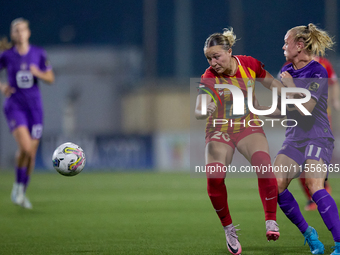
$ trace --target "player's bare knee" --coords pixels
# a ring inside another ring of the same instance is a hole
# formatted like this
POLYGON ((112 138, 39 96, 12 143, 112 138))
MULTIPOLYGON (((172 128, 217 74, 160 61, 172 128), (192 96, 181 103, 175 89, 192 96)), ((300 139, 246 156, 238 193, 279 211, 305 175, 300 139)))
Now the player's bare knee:
POLYGON ((319 190, 323 189, 324 187, 324 180, 320 178, 308 178, 307 180, 306 178, 305 184, 307 187, 310 193, 310 195, 312 195, 319 190))
POLYGON ((28 148, 22 147, 24 148, 20 148, 19 151, 19 158, 23 158, 28 159, 34 158, 35 154, 32 150, 33 149, 26 147, 28 148))
POLYGON ((288 184, 288 180, 285 178, 277 178, 278 191, 279 195, 281 193, 287 188, 288 184))
POLYGON ((220 161, 224 162, 227 152, 226 147, 222 145, 219 143, 215 143, 211 142, 207 144, 207 152, 209 156, 210 157, 215 161, 220 161))

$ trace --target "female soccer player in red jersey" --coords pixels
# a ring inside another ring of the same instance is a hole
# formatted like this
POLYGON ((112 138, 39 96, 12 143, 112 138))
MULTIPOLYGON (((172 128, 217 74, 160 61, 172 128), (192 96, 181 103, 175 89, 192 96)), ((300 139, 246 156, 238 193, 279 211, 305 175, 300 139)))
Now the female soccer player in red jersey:
MULTIPOLYGON (((205 43, 204 52, 210 66, 202 76, 199 94, 196 101, 195 115, 197 119, 207 119, 206 130, 206 168, 222 169, 231 164, 235 148, 250 162, 252 166, 256 166, 260 169, 264 166, 271 166, 271 159, 269 153, 269 146, 257 115, 248 111, 242 116, 231 115, 233 99, 229 89, 215 89, 214 84, 232 84, 241 90, 248 101, 248 86, 255 90, 255 78, 261 78, 261 83, 267 88, 282 87, 281 83, 265 70, 261 62, 249 56, 232 55, 232 47, 235 43, 236 37, 231 28, 224 30, 223 34, 215 33, 208 37, 205 43), (222 97, 222 106, 219 102, 215 104, 211 95, 218 99, 217 94, 222 97), (215 125, 215 119, 223 119, 229 122, 219 125, 215 125), (206 102, 206 114, 202 110, 202 105, 206 102)), ((228 250, 233 254, 240 254, 242 250, 229 212, 225 182, 226 173, 222 171, 213 173, 207 170, 207 188, 209 197, 225 231, 228 250)), ((266 235, 268 240, 278 240, 280 233, 276 222, 277 198, 277 184, 274 173, 270 171, 265 174, 258 171, 258 187, 265 213, 266 227, 266 235)))
MULTIPOLYGON (((43 113, 41 96, 38 85, 38 78, 50 84, 54 81, 54 74, 51 67, 48 63, 45 51, 38 47, 29 44, 30 35, 29 22, 21 17, 12 21, 10 29, 11 38, 13 46, 0 54, 0 69, 7 69, 8 84, 0 84, 0 90, 6 97, 4 105, 4 111, 8 125, 18 145, 18 152, 16 156, 16 180, 13 186, 11 197, 13 203, 17 204, 25 208, 33 208, 25 193, 35 162, 35 158, 42 132, 43 126, 43 113)), ((0 48, 5 48, 1 43, 0 48)))

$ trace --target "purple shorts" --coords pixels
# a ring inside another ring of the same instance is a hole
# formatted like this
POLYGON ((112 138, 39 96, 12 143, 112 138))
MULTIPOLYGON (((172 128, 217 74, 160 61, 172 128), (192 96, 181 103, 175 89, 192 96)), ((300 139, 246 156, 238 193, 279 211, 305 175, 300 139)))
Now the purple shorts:
POLYGON ((43 127, 43 114, 42 110, 38 109, 30 110, 14 109, 10 107, 5 107, 4 112, 6 116, 7 122, 8 125, 11 132, 20 126, 25 126, 28 128, 32 138, 35 139, 40 139, 42 135, 43 127))
POLYGON ((332 153, 334 148, 334 142, 332 139, 324 138, 316 138, 312 140, 301 141, 297 142, 293 141, 284 141, 283 145, 281 149, 277 154, 283 154, 294 160, 298 165, 302 165, 309 159, 318 160, 323 159, 325 164, 329 165, 332 157, 332 153))

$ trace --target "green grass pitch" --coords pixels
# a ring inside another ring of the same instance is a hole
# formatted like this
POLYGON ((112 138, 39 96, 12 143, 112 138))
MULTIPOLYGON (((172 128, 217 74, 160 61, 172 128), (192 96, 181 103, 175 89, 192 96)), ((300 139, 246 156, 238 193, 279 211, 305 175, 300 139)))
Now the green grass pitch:
MULTIPOLYGON (((206 189, 206 180, 201 178, 191 178, 189 174, 178 173, 82 173, 74 177, 64 177, 56 173, 34 173, 28 192, 34 210, 27 210, 11 204, 10 195, 14 174, 10 172, 0 172, 0 254, 32 254, 36 255, 43 254, 155 254, 229 254, 225 244, 224 232, 207 196, 206 189)), ((240 224, 239 238, 242 245, 243 255, 252 254, 256 255, 277 254, 311 254, 308 245, 303 246, 304 239, 297 229, 278 208, 277 220, 280 226, 281 238, 276 242, 266 242, 264 215, 257 188, 257 181, 255 177, 250 179, 236 178, 226 180, 228 191, 230 209, 234 224, 240 224)), ((302 210, 307 221, 316 228, 326 248, 325 254, 330 254, 333 243, 332 236, 323 223, 318 212, 306 212, 302 210)), ((305 198, 296 180, 293 180, 290 189, 302 208, 305 204, 305 198)), ((340 205, 340 179, 331 179, 334 200, 340 205)))

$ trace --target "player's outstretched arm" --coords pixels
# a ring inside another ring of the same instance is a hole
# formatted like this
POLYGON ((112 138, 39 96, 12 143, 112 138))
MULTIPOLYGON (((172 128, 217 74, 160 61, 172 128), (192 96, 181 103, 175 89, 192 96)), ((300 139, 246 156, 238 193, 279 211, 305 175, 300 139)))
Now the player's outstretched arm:
MULTIPOLYGON (((284 72, 282 72, 281 75, 282 83, 287 87, 296 87, 293 79, 291 75, 286 71, 284 72)), ((308 111, 309 112, 311 113, 316 105, 317 101, 313 98, 312 98, 307 102, 302 104, 308 111)), ((305 97, 305 95, 301 93, 287 93, 287 97, 292 98, 301 98, 305 97)), ((301 111, 301 109, 300 108, 296 108, 301 115, 304 116, 306 115, 301 111)))
POLYGON ((277 88, 278 94, 279 95, 281 95, 281 88, 285 86, 280 82, 280 81, 276 79, 267 71, 266 70, 266 74, 265 78, 261 79, 261 81, 262 85, 268 89, 272 90, 273 88, 277 88))
POLYGON ((195 114, 196 119, 205 119, 213 114, 213 113, 216 109, 216 105, 213 101, 210 95, 206 94, 199 94, 197 97, 196 101, 195 114), (203 109, 206 109, 206 112, 204 112, 205 110, 203 109))
MULTIPOLYGON (((260 105, 256 97, 254 95, 254 102, 253 104, 255 109, 260 110, 268 110, 272 107, 266 106, 264 106, 260 105)), ((274 112, 268 115, 265 115, 265 117, 276 118, 281 118, 286 117, 281 115, 281 110, 278 108, 276 108, 274 112)), ((278 104, 280 103, 279 101, 278 104)))
POLYGON ((54 74, 52 70, 45 71, 41 71, 36 65, 32 64, 30 66, 30 70, 33 75, 42 80, 45 82, 50 84, 54 82, 55 79, 54 74))

